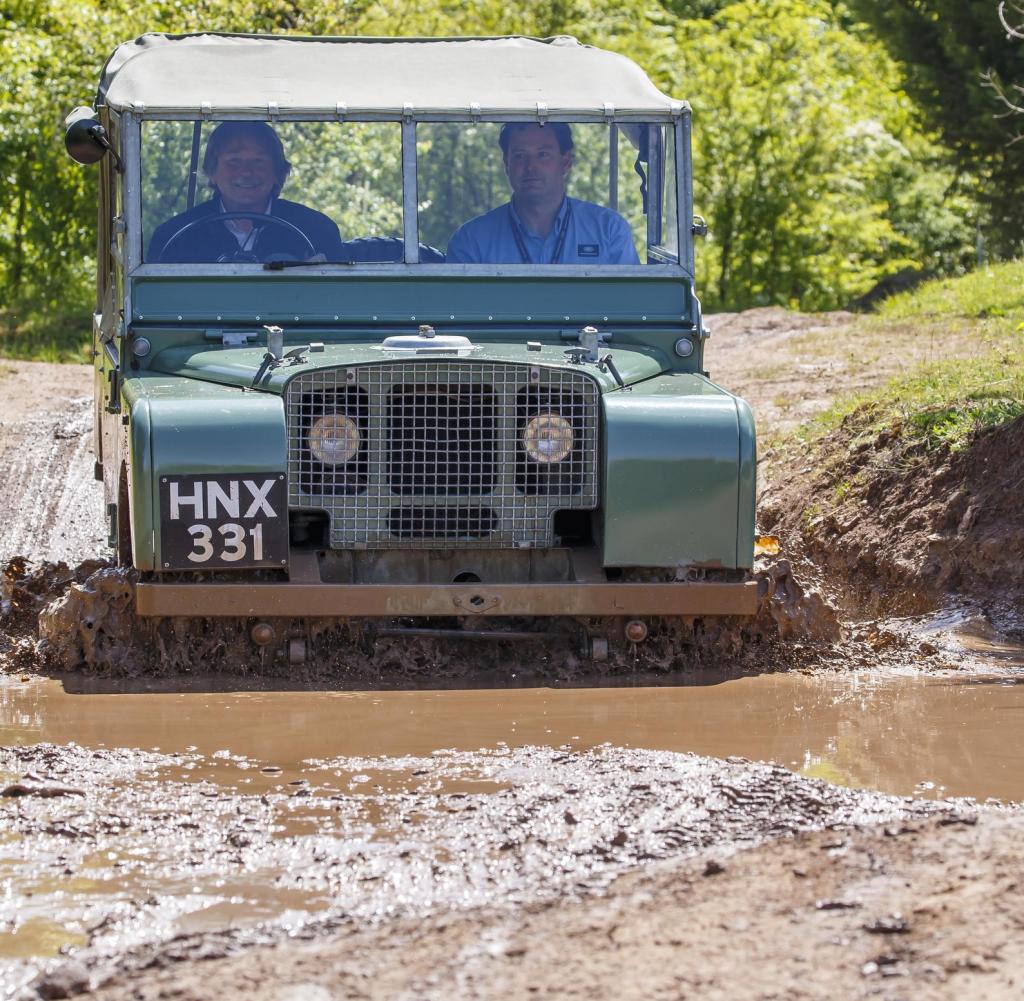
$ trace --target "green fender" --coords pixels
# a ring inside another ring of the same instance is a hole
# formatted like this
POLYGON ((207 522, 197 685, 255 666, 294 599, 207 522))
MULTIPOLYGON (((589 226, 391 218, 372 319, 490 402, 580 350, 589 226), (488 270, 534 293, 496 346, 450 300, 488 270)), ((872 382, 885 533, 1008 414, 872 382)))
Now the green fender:
POLYGON ((254 472, 287 472, 287 438, 282 397, 172 376, 149 373, 125 380, 123 392, 130 421, 129 444, 133 474, 131 485, 131 513, 134 565, 141 570, 157 570, 160 547, 158 507, 160 476, 166 474, 254 472))
POLYGON ((755 488, 755 432, 750 407, 697 374, 666 374, 624 391, 608 393, 603 398, 605 427, 604 492, 599 528, 604 566, 656 567, 693 566, 749 569, 753 559, 755 488))

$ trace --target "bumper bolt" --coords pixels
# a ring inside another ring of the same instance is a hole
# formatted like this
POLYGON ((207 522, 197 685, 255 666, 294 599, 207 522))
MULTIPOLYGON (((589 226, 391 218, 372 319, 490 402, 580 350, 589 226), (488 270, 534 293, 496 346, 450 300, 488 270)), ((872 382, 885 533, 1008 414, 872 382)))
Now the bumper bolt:
POLYGON ((261 622, 254 625, 251 630, 250 635, 253 642, 257 645, 262 647, 272 644, 276 638, 275 630, 269 623, 261 622))
POLYGON ((640 620, 630 620, 625 627, 625 635, 628 640, 633 643, 638 643, 642 642, 647 638, 648 632, 647 624, 640 620))

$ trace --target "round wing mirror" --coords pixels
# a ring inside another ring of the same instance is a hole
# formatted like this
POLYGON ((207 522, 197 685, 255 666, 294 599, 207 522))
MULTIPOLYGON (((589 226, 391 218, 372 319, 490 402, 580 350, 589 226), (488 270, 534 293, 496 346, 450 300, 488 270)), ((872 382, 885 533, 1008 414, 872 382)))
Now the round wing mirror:
POLYGON ((110 146, 104 127, 94 118, 92 109, 87 107, 78 107, 72 111, 66 119, 65 144, 68 153, 77 163, 90 164, 98 162, 106 153, 110 146))

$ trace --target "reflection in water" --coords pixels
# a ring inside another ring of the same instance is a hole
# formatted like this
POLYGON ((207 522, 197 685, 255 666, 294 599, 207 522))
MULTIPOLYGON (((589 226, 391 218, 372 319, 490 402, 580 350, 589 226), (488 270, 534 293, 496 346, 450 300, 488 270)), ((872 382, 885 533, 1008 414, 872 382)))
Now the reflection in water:
POLYGON ((124 690, 79 679, 0 684, 0 743, 75 742, 85 746, 124 746, 173 752, 197 751, 207 757, 187 778, 223 783, 250 792, 282 786, 301 777, 304 761, 315 758, 427 755, 440 748, 471 750, 499 745, 615 745, 777 761, 797 771, 838 783, 894 793, 1024 800, 1024 747, 1018 737, 1024 717, 1024 689, 1011 679, 903 677, 859 673, 812 677, 783 674, 677 686, 600 688, 534 688, 443 691, 215 690, 198 679, 175 691, 124 690), (262 772, 253 762, 282 769, 262 772))

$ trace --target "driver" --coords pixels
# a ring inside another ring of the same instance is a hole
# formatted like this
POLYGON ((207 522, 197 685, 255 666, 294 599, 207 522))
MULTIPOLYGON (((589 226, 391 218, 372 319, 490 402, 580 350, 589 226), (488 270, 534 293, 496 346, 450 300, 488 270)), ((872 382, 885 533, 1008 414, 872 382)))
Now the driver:
POLYGON ((152 262, 177 263, 289 260, 318 262, 343 260, 345 256, 338 227, 329 217, 305 206, 278 197, 292 167, 285 156, 281 140, 270 126, 262 122, 226 121, 217 126, 209 137, 201 166, 214 197, 162 223, 153 233, 145 260, 152 262))

